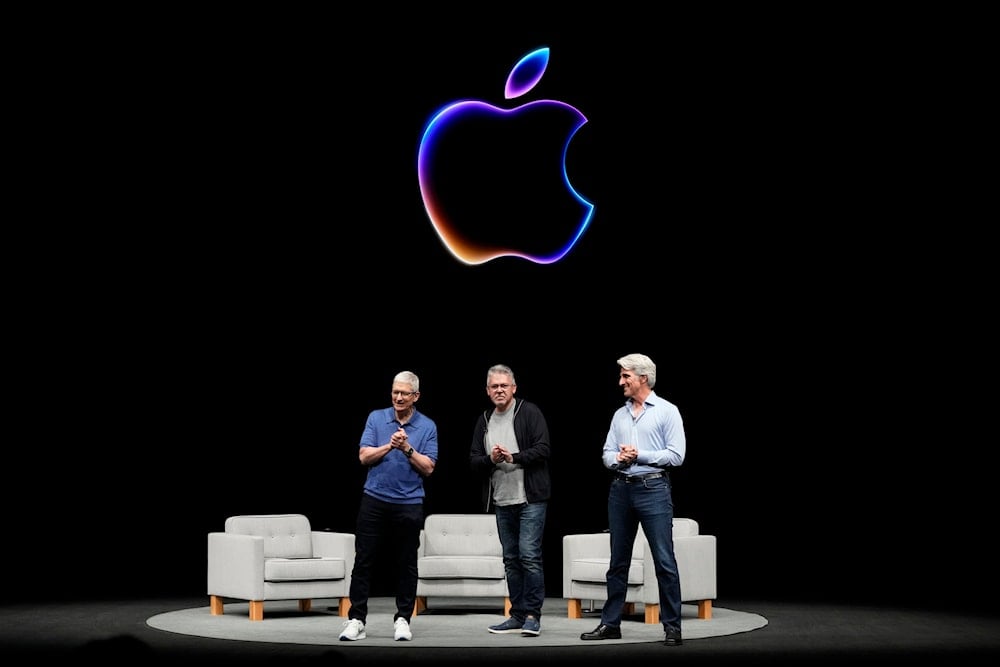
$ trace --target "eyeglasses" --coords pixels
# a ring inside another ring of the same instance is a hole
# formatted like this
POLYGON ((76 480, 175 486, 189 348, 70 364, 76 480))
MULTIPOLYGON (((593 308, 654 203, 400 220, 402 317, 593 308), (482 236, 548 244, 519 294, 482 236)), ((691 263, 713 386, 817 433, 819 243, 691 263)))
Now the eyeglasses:
POLYGON ((491 391, 504 390, 508 389, 513 385, 507 384, 493 384, 487 386, 491 391))
POLYGON ((419 392, 414 391, 410 391, 392 390, 391 393, 394 396, 400 396, 404 398, 408 398, 419 392))

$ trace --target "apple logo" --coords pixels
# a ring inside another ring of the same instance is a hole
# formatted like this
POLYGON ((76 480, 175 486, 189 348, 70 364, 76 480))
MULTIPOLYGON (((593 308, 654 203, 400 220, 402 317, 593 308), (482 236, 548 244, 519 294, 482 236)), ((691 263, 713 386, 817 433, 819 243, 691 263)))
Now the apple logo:
MULTIPOLYGON (((417 170, 424 206, 432 224, 447 250, 462 263, 475 266, 502 257, 516 257, 540 264, 550 264, 566 256, 590 224, 594 206, 574 191, 566 171, 566 155, 573 137, 588 120, 578 109, 557 100, 536 100, 506 110, 481 100, 464 100, 448 104, 432 115, 426 126, 419 147, 417 170)), ((534 50, 520 59, 509 74, 505 88, 505 99, 517 98, 532 90, 542 77, 549 63, 549 47, 534 50)))

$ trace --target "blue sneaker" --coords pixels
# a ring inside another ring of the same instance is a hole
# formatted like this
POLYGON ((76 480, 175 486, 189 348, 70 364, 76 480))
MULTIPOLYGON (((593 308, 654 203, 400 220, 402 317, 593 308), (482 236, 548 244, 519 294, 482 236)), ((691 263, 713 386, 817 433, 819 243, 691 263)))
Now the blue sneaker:
POLYGON ((540 633, 540 623, 538 619, 529 615, 524 621, 521 630, 523 636, 538 636, 540 633))
POLYGON ((510 617, 502 623, 491 626, 488 627, 489 632, 497 634, 514 633, 518 633, 522 632, 523 623, 512 617, 510 617))

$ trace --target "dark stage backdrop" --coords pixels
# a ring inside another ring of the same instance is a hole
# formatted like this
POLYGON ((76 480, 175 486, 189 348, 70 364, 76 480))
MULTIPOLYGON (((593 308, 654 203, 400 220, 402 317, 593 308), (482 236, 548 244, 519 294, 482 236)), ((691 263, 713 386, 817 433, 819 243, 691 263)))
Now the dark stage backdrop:
POLYGON ((128 31, 55 26, 74 45, 71 58, 40 54, 56 92, 41 139, 54 185, 43 199, 56 215, 33 226, 15 321, 18 365, 6 448, 4 503, 13 524, 3 551, 16 599, 204 593, 206 535, 232 514, 304 512, 317 528, 351 532, 363 480, 356 447, 368 411, 388 405, 392 375, 407 368, 422 377, 420 409, 439 422, 441 458, 427 486, 427 512, 479 512, 477 484, 466 470, 475 416, 486 407, 485 369, 497 362, 516 370, 519 396, 539 403, 550 421, 554 486, 546 543, 548 594, 561 596, 561 535, 604 530, 607 477, 599 457, 611 414, 622 402, 615 359, 629 352, 645 352, 658 363, 658 393, 680 406, 688 437, 688 460, 674 475, 676 512, 719 538, 719 596, 972 605, 998 592, 981 515, 991 505, 983 439, 972 426, 985 403, 955 375, 977 365, 981 310, 970 295, 981 270, 970 261, 963 289, 950 289, 934 259, 951 244, 945 232, 930 238, 910 232, 908 211, 935 204, 900 180, 912 148, 901 140, 905 108, 927 73, 920 55, 886 46, 883 31, 850 17, 783 17, 747 12, 664 17, 624 9, 599 16, 540 16, 513 10, 475 18, 417 11, 361 22, 339 15, 138 17, 128 31), (504 107, 503 83, 518 58, 543 45, 551 49, 549 68, 529 98, 563 99, 588 117, 566 156, 574 187, 596 206, 590 226, 564 260, 547 266, 509 257, 473 267, 458 263, 439 240, 423 207, 415 164, 423 126, 445 103, 474 97, 504 107))

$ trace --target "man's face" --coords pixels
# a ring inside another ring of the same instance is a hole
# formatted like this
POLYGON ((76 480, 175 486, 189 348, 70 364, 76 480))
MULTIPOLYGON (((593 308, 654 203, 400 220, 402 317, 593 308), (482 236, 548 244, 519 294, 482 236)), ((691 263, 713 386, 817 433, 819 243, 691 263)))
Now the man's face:
POLYGON ((409 409, 418 399, 419 393, 412 390, 412 386, 408 383, 394 382, 392 386, 391 395, 393 405, 397 411, 401 411, 409 409))
POLYGON ((516 386, 509 375, 503 374, 490 374, 486 389, 488 396, 495 406, 502 409, 510 404, 516 391, 516 386))
POLYGON ((620 373, 619 385, 623 388, 625 397, 631 397, 635 395, 641 386, 644 376, 636 374, 632 371, 621 368, 620 373))

